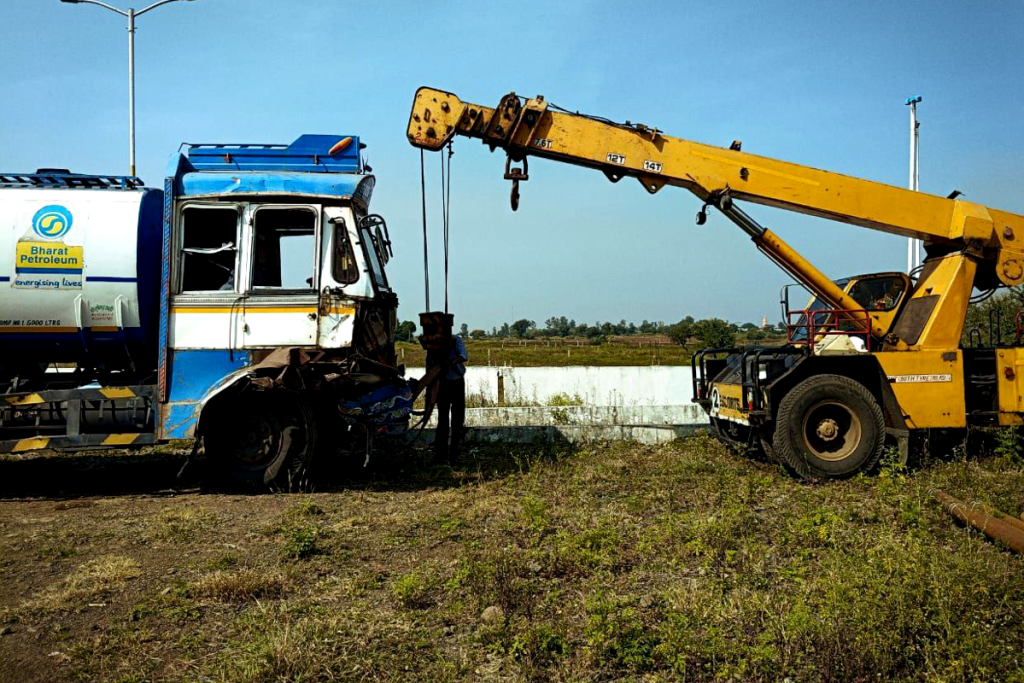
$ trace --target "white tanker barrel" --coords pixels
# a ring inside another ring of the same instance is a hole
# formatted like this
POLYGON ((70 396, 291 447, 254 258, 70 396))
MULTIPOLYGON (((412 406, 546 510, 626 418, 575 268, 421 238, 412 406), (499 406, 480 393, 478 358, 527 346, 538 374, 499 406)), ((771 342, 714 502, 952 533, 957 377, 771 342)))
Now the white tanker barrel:
POLYGON ((144 381, 154 373, 157 360, 161 258, 162 191, 145 188, 137 178, 73 174, 62 171, 0 175, 0 385, 16 376, 26 378, 53 363, 69 363, 101 373, 120 372, 125 380, 144 381))

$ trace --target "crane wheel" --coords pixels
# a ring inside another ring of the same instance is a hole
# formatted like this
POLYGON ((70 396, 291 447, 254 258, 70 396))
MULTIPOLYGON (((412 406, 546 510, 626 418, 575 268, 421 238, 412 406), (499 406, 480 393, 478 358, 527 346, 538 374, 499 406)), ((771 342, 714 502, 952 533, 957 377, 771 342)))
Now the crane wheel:
POLYGON ((314 413, 306 402, 290 392, 275 390, 246 392, 217 408, 204 431, 205 452, 218 486, 253 492, 272 490, 296 491, 306 488, 308 473, 317 442, 317 431, 314 413))
POLYGON ((820 375, 806 379, 791 390, 781 401, 776 419, 771 449, 779 460, 801 477, 807 479, 829 479, 842 478, 869 471, 876 465, 883 452, 885 433, 883 413, 876 399, 866 387, 850 378, 838 375, 820 375))

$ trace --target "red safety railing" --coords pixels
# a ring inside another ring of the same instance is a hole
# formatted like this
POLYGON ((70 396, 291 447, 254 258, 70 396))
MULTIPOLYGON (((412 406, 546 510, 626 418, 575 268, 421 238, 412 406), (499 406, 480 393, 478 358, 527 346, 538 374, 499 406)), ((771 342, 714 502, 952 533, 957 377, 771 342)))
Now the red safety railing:
POLYGON ((871 351, 870 319, 866 310, 860 309, 809 309, 787 311, 787 342, 791 344, 806 344, 813 350, 814 346, 824 335, 845 335, 862 339, 867 350, 871 351))

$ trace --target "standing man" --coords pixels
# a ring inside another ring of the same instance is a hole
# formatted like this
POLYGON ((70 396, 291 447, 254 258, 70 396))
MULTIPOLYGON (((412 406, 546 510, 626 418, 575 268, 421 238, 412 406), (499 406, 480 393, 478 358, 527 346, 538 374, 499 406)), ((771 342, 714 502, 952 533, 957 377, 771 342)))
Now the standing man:
POLYGON ((436 435, 434 444, 436 462, 455 462, 459 459, 465 419, 465 363, 469 359, 462 335, 452 335, 447 355, 443 358, 443 352, 430 350, 427 354, 427 366, 447 364, 447 371, 440 383, 437 406, 438 416, 436 435))

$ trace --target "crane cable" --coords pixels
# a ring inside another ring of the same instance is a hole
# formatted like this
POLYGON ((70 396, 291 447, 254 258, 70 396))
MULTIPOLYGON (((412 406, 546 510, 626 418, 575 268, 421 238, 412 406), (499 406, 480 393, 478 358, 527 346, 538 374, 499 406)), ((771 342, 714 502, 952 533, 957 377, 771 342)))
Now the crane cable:
POLYGON ((448 315, 449 307, 449 246, 450 224, 450 197, 451 175, 451 158, 453 154, 452 143, 449 142, 447 155, 441 155, 441 184, 444 258, 444 312, 448 315), (445 166, 447 162, 447 174, 445 166))
POLYGON ((421 187, 422 209, 423 247, 425 291, 425 309, 428 313, 430 309, 429 265, 428 260, 427 212, 426 207, 425 172, 424 150, 420 148, 421 164, 421 187))
MULTIPOLYGON (((441 157, 441 187, 444 265, 444 313, 448 314, 449 304, 449 256, 450 212, 451 160, 453 153, 451 141, 448 143, 448 154, 441 157)), ((420 149, 422 217, 425 300, 426 311, 430 311, 429 256, 428 245, 427 214, 425 180, 425 169, 424 150, 420 149)))
MULTIPOLYGON (((453 151, 451 142, 449 142, 447 158, 441 157, 441 186, 444 260, 445 278, 445 315, 448 311, 449 242, 451 158, 453 151)), ((426 390, 426 404, 422 417, 418 423, 409 430, 413 436, 405 442, 406 447, 410 446, 421 437, 436 403, 436 394, 431 398, 431 385, 440 379, 439 375, 428 382, 423 382, 430 374, 431 368, 427 368, 427 373, 420 381, 420 387, 414 395, 414 399, 421 391, 426 390)), ((425 296, 426 312, 430 312, 429 295, 429 262, 425 178, 424 150, 421 148, 421 185, 424 263, 425 296)))

